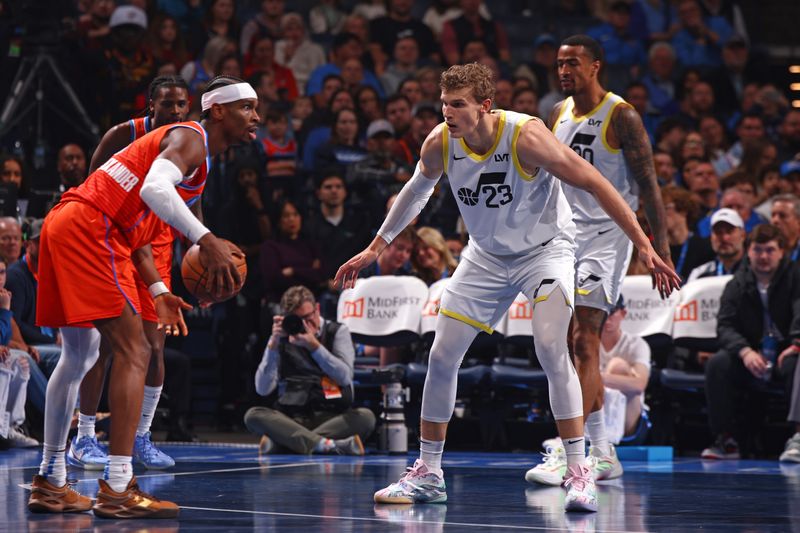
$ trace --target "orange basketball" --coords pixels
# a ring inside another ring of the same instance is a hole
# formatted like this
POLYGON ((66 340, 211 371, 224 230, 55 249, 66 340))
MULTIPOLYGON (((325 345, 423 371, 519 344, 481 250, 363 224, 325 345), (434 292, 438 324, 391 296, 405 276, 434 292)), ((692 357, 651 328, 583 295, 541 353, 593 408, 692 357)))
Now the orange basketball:
MULTIPOLYGON (((219 297, 212 294, 211 289, 212 284, 205 266, 200 262, 200 247, 196 244, 189 248, 184 256, 181 267, 181 272, 184 285, 189 292, 199 300, 216 303, 227 300, 236 295, 238 291, 226 292, 219 297)), ((233 262, 238 270, 243 284, 246 278, 247 270, 245 254, 235 245, 228 240, 223 241, 229 246, 233 262)))

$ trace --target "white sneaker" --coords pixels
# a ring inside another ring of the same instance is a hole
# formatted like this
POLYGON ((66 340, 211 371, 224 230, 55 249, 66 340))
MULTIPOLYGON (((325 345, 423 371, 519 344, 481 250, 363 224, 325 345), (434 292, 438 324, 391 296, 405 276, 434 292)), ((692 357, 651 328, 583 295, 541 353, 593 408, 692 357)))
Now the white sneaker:
POLYGON ((567 470, 567 461, 564 448, 559 446, 554 448, 547 448, 543 456, 543 462, 527 471, 525 477, 526 481, 532 483, 536 483, 553 486, 560 486, 562 483, 567 470))
POLYGON ((784 451, 780 456, 779 461, 784 462, 791 462, 800 463, 800 432, 794 434, 791 438, 787 440, 784 451))
POLYGON ((584 465, 573 465, 567 468, 567 472, 563 481, 563 485, 568 491, 565 500, 565 510, 568 512, 572 511, 593 512, 597 512, 597 494, 594 476, 590 468, 584 465))
POLYGON ((398 481, 374 493, 374 503, 395 504, 436 503, 443 503, 447 500, 445 480, 438 474, 430 471, 421 459, 417 459, 412 467, 408 467, 406 472, 398 481))
POLYGON ((542 442, 542 449, 547 450, 552 448, 553 449, 558 448, 563 446, 562 441, 560 437, 557 436, 552 438, 547 439, 542 442))
POLYGON ((594 471, 595 478, 597 481, 617 479, 623 475, 624 470, 617 456, 616 450, 613 444, 609 444, 610 454, 603 456, 599 449, 590 446, 589 456, 595 459, 591 465, 594 471))
POLYGON ((7 442, 8 441, 10 447, 25 448, 37 447, 41 444, 37 440, 23 433, 19 427, 13 427, 8 430, 7 442))

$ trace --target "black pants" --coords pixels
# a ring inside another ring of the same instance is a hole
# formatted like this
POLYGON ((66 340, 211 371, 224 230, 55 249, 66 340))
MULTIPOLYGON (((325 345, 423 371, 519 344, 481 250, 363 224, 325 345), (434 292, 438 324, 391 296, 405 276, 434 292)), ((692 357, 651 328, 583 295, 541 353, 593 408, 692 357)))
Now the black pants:
POLYGON ((724 350, 720 350, 711 357, 707 363, 705 371, 706 380, 705 389, 708 407, 710 428, 714 435, 719 435, 724 433, 733 434, 736 428, 736 410, 741 398, 746 390, 762 390, 774 384, 783 384, 787 396, 793 403, 797 400, 793 396, 793 386, 797 356, 792 356, 785 359, 781 368, 775 370, 772 382, 768 383, 753 376, 745 366, 738 354, 732 354, 724 350))

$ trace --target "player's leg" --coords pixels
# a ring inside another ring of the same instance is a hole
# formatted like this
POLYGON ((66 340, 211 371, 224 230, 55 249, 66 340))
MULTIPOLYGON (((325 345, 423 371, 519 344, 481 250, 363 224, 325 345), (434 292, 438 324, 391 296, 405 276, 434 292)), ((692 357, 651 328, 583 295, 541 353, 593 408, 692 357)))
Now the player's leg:
POLYGON ((111 349, 106 341, 100 340, 100 346, 99 357, 94 365, 82 380, 79 390, 78 434, 72 439, 67 456, 67 462, 71 466, 88 470, 103 470, 107 462, 107 450, 98 443, 95 433, 96 415, 107 373, 111 360, 111 349))
POLYGON ((161 394, 164 382, 165 371, 164 362, 164 352, 165 332, 157 328, 157 323, 144 319, 143 324, 144 332, 149 344, 151 353, 145 381, 142 409, 136 432, 133 454, 135 460, 149 469, 162 469, 172 467, 175 463, 173 459, 155 446, 151 440, 150 429, 161 394))
POLYGON ((141 414, 145 377, 151 353, 140 316, 127 304, 118 318, 98 320, 95 325, 103 336, 108 339, 114 354, 114 358, 109 381, 109 402, 112 413, 111 434, 108 463, 100 486, 94 511, 97 516, 109 518, 171 518, 178 515, 178 507, 174 503, 155 499, 148 496, 139 489, 132 474, 132 449, 138 422, 141 414))
POLYGON ((462 261, 442 295, 422 398, 420 457, 409 471, 397 482, 375 493, 374 500, 379 503, 439 503, 447 500, 441 466, 441 461, 448 424, 455 406, 458 371, 464 355, 474 339, 481 330, 491 333, 492 329, 516 296, 518 290, 510 285, 505 264, 501 261, 475 249, 462 256, 462 261))
POLYGON ((586 432, 593 446, 608 454, 608 442, 603 421, 603 385, 601 376, 599 359, 600 339, 604 322, 608 315, 606 310, 587 306, 576 305, 573 323, 573 331, 572 338, 575 363, 582 389, 584 413, 587 413, 586 420, 586 432))
POLYGON ((77 512, 89 510, 91 506, 91 499, 78 494, 66 484, 65 448, 72 415, 81 381, 97 360, 100 340, 98 332, 91 328, 77 328, 65 327, 61 329, 62 339, 62 353, 47 386, 43 456, 38 475, 34 476, 28 507, 33 512, 77 512))
POLYGON ((429 358, 428 370, 423 391, 420 436, 420 457, 415 463, 412 469, 397 482, 375 493, 374 500, 379 503, 441 503, 447 500, 441 462, 448 424, 455 405, 458 371, 462 358, 478 333, 478 329, 464 322, 440 314, 436 322, 435 335, 429 358))

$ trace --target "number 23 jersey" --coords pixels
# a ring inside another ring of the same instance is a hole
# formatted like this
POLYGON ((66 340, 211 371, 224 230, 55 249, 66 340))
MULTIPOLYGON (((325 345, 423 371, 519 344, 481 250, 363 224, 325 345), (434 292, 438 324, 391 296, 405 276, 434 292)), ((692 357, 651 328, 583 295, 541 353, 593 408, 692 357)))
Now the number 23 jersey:
POLYGON ((531 176, 524 171, 517 156, 516 145, 523 124, 534 118, 528 115, 496 109, 499 120, 498 130, 492 147, 484 154, 475 154, 463 140, 451 138, 447 126, 443 127, 443 159, 445 171, 470 238, 470 244, 494 255, 516 255, 531 252, 557 235, 567 233, 571 239, 574 235, 572 213, 562 191, 560 182, 549 173, 537 168, 531 176))

